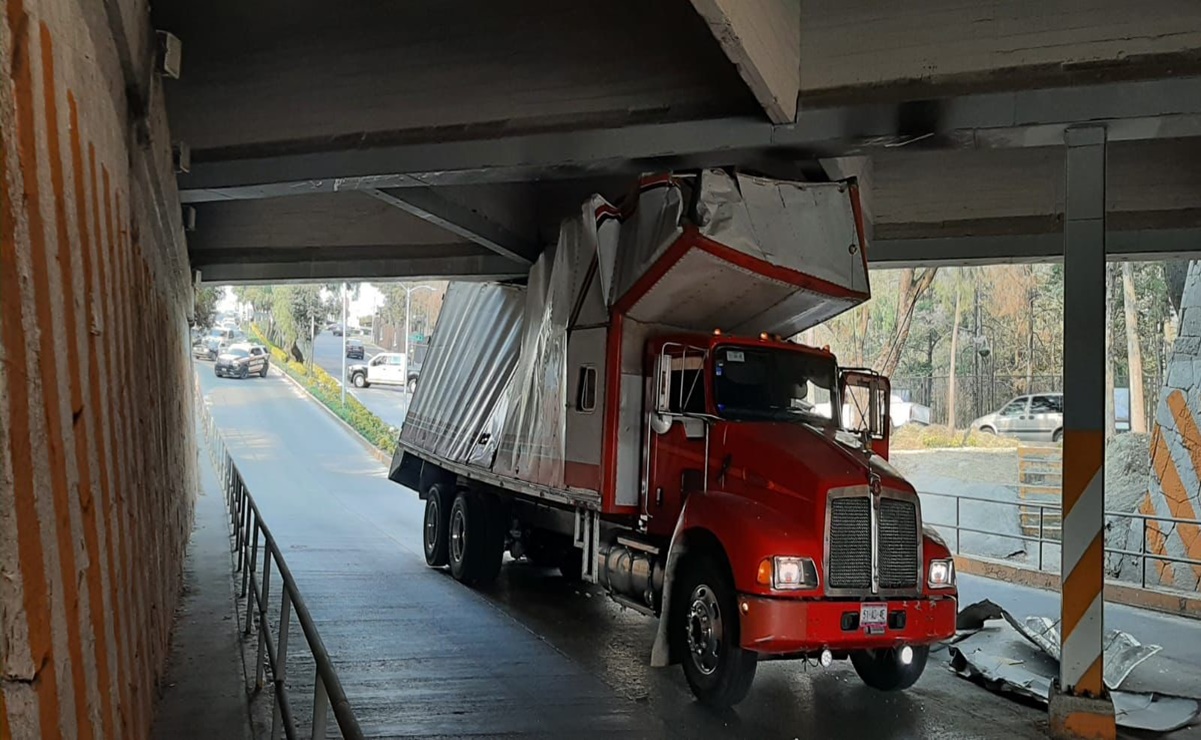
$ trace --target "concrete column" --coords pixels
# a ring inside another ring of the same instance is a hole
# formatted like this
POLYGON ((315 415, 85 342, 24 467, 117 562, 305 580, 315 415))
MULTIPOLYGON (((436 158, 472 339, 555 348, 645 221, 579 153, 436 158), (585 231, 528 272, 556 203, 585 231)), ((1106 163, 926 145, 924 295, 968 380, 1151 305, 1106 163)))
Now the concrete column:
POLYGON ((1115 718, 1102 681, 1103 594, 1105 347, 1103 330, 1105 318, 1105 177, 1106 129, 1101 126, 1072 127, 1066 132, 1065 283, 1065 415, 1064 426, 1061 637, 1062 649, 1058 689, 1052 697, 1050 711, 1052 734, 1062 738, 1115 738, 1115 718))

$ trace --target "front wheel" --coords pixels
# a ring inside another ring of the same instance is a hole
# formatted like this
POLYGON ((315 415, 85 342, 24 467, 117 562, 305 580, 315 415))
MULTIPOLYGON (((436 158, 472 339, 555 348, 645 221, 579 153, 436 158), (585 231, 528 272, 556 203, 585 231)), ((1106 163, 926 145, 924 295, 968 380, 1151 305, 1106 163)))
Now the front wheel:
POLYGON ((407 384, 407 389, 409 394, 415 393, 417 383, 416 379, 410 379, 407 384))
POLYGON ((980 432, 987 435, 996 435, 997 433, 994 427, 988 426, 984 426, 979 429, 980 432))
POLYGON ((1052 442, 1057 443, 1061 442, 1063 437, 1063 430, 1056 430, 1052 436, 1052 442))
POLYGON ((740 702, 748 693, 756 672, 757 654, 740 648, 740 623, 734 586, 726 568, 711 557, 702 555, 686 566, 677 594, 681 599, 677 610, 676 628, 684 633, 680 642, 688 652, 683 657, 683 668, 689 687, 701 703, 716 708, 727 708, 740 702))
POLYGON ((245 379, 249 377, 249 370, 248 366, 243 366, 239 374, 239 379, 245 379))
POLYGON ((857 673, 866 685, 881 691, 894 691, 906 689, 912 686, 923 673, 929 654, 929 648, 925 646, 911 646, 912 653, 910 661, 906 664, 902 659, 903 647, 851 652, 850 659, 857 673))
POLYGON ((360 373, 353 375, 352 381, 354 386, 358 388, 363 388, 367 387, 367 383, 364 375, 360 373))

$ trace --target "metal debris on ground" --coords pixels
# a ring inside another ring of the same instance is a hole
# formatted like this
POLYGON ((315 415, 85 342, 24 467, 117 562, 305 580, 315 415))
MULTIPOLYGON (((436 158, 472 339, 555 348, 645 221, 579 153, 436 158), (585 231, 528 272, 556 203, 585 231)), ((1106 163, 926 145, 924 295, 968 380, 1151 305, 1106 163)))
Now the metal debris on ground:
MULTIPOLYGON (((1044 617, 1032 616, 1020 621, 987 599, 964 608, 957 623, 960 630, 949 646, 950 668, 960 676, 976 681, 992 691, 1033 699, 1045 704, 1049 701, 1053 683, 1059 672, 1060 640, 1057 621, 1044 617)), ((1157 732, 1170 732, 1192 724, 1201 712, 1201 702, 1194 698, 1168 695, 1157 691, 1122 691, 1118 689, 1139 665, 1163 649, 1158 645, 1144 645, 1128 633, 1111 629, 1104 645, 1104 680, 1114 704, 1117 725, 1122 727, 1157 732)))

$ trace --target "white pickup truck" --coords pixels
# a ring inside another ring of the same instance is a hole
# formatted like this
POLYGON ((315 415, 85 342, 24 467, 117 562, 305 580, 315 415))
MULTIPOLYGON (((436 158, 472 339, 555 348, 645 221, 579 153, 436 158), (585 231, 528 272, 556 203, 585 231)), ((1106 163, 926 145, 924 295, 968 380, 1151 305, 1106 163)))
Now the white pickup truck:
POLYGON ((348 367, 347 372, 348 378, 355 387, 366 388, 373 384, 380 384, 409 386, 409 376, 405 353, 384 352, 375 355, 367 362, 363 364, 355 364, 348 367))

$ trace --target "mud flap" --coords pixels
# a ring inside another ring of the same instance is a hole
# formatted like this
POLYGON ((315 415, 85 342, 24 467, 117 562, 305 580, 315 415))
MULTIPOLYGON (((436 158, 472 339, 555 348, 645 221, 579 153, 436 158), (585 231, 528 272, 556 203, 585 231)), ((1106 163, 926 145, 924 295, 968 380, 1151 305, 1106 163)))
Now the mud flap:
POLYGON ((679 561, 688 550, 681 538, 683 524, 686 518, 688 501, 686 500, 673 533, 669 547, 665 570, 663 590, 663 599, 657 631, 651 654, 650 665, 657 668, 666 667, 678 661, 680 656, 671 655, 671 645, 669 631, 673 585, 679 561))

